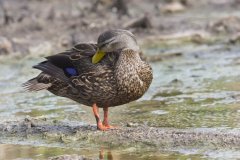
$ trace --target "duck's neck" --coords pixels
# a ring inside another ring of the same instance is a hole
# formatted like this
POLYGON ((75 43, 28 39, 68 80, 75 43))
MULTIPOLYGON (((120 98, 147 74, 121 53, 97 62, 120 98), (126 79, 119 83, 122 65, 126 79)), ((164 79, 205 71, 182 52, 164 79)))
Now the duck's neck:
POLYGON ((145 88, 145 85, 140 76, 139 76, 141 71, 145 64, 141 59, 138 52, 128 49, 124 49, 120 55, 116 65, 115 72, 119 90, 125 93, 122 94, 142 94, 142 88, 145 88))
POLYGON ((135 65, 137 64, 141 64, 144 62, 141 59, 138 51, 135 51, 131 49, 123 49, 121 52, 121 54, 119 56, 117 67, 125 66, 129 66, 130 67, 125 67, 122 69, 132 69, 137 70, 139 66, 135 65))

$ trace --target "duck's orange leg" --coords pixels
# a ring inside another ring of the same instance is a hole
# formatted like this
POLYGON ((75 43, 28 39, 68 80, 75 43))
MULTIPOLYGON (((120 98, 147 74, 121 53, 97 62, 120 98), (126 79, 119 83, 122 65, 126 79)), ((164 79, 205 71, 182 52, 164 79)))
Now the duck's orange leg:
POLYGON ((109 129, 103 125, 100 119, 99 114, 99 109, 97 105, 96 104, 95 102, 92 107, 94 115, 96 119, 97 125, 97 129, 102 130, 103 131, 109 129))
POLYGON ((108 118, 108 107, 105 107, 103 108, 104 114, 103 126, 104 126, 108 129, 115 129, 116 127, 109 125, 108 118))

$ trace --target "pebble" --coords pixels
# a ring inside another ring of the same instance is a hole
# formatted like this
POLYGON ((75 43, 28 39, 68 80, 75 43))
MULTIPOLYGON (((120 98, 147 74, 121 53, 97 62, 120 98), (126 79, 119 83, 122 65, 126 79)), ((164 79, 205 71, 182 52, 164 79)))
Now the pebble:
POLYGON ((5 37, 0 37, 0 55, 6 54, 10 54, 13 50, 12 43, 5 37))
POLYGON ((127 125, 127 127, 136 127, 140 125, 137 123, 128 122, 127 125))

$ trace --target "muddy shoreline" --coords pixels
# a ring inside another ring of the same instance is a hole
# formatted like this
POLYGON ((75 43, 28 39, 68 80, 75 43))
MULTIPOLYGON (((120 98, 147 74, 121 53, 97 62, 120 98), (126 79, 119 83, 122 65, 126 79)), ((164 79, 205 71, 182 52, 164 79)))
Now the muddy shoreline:
POLYGON ((97 5, 95 3, 81 0, 79 1, 73 0, 69 1, 61 0, 62 3, 50 2, 43 0, 39 1, 35 0, 24 0, 20 3, 13 0, 9 1, 3 1, 0 5, 3 9, 0 13, 0 46, 1 50, 0 55, 9 55, 24 56, 28 55, 37 56, 44 56, 57 53, 67 49, 80 42, 96 42, 98 35, 105 30, 112 28, 123 28, 128 29, 134 33, 141 44, 150 39, 172 35, 184 36, 184 34, 192 33, 194 42, 199 43, 205 43, 204 38, 202 41, 202 33, 215 37, 223 36, 228 39, 232 38, 234 39, 236 35, 240 30, 239 26, 240 22, 238 15, 239 1, 235 0, 225 1, 213 1, 205 0, 197 2, 190 0, 185 1, 175 0, 172 2, 151 0, 151 3, 141 0, 141 2, 134 0, 127 3, 128 14, 123 14, 121 8, 118 11, 111 0, 105 0, 97 5), (212 11, 209 15, 201 12, 202 7, 207 12, 212 11), (224 10, 226 14, 219 14, 220 10, 224 10), (4 18, 6 15, 9 19, 6 23, 4 18), (139 20, 141 23, 134 23, 139 20), (175 6, 181 6, 180 8, 175 6))
POLYGON ((180 147, 198 147, 212 149, 219 149, 224 148, 239 149, 240 140, 239 129, 232 129, 210 128, 191 128, 187 129, 165 128, 150 127, 145 125, 133 127, 119 127, 119 129, 116 129, 103 132, 104 131, 98 131, 95 126, 90 125, 84 126, 73 126, 57 124, 51 121, 45 120, 32 120, 26 119, 23 121, 17 121, 5 122, 4 124, 0 124, 0 135, 4 137, 18 137, 19 139, 23 138, 26 139, 34 137, 43 137, 43 139, 48 140, 54 141, 62 143, 75 143, 83 141, 88 141, 88 143, 92 143, 104 145, 114 147, 126 147, 140 145, 144 145, 158 148, 159 149, 166 149, 180 147))

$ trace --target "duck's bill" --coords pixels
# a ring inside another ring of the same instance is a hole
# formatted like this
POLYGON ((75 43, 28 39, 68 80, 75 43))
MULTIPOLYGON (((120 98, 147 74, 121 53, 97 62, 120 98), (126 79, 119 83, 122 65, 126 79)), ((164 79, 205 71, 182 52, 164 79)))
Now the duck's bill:
POLYGON ((94 55, 92 58, 92 63, 95 64, 102 60, 102 59, 105 55, 106 53, 100 50, 98 50, 94 55))

